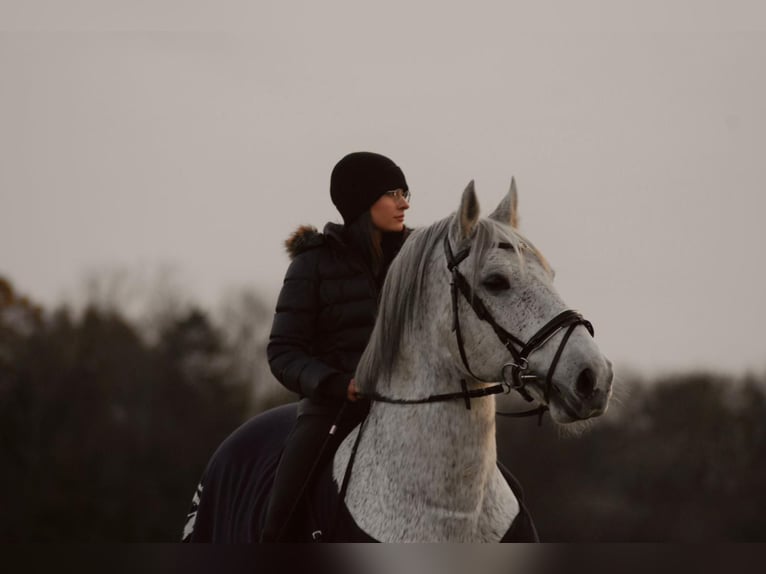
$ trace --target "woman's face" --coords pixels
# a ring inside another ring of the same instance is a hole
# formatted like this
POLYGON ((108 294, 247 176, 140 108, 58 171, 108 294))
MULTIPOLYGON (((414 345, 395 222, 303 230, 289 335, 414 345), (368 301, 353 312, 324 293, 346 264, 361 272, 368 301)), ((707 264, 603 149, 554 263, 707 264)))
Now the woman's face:
POLYGON ((409 208, 409 204, 405 196, 409 196, 408 192, 398 189, 384 193, 371 207, 370 212, 373 225, 379 230, 383 232, 401 232, 404 227, 404 212, 409 208))

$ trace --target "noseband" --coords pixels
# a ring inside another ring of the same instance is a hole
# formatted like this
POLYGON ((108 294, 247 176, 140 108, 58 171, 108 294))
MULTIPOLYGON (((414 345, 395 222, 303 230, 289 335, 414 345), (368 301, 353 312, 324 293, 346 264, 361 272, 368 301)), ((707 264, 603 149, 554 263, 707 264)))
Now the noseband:
MULTIPOLYGON (((470 246, 454 255, 448 236, 445 236, 444 246, 448 269, 452 275, 451 292, 453 319, 452 329, 455 333, 461 359, 468 373, 475 379, 482 382, 495 382, 485 380, 475 374, 470 367, 465 349, 460 323, 458 304, 458 292, 464 296, 478 318, 488 323, 492 328, 496 335, 512 356, 513 360, 502 366, 501 379, 507 389, 516 391, 530 403, 533 399, 526 387, 527 382, 538 380, 535 374, 525 374, 529 366, 529 356, 543 345, 561 329, 566 329, 564 336, 556 352, 545 379, 544 392, 545 403, 549 402, 554 372, 569 338, 576 327, 582 323, 593 337, 594 333, 593 325, 579 313, 570 309, 561 312, 545 324, 525 343, 499 325, 480 298, 473 292, 469 283, 458 269, 459 264, 470 255, 470 246), (511 372, 510 381, 506 374, 509 368, 511 372)), ((525 416, 531 414, 542 414, 548 407, 542 404, 539 408, 521 413, 497 413, 508 416, 525 416)), ((513 249, 512 244, 500 242, 497 247, 503 249, 513 249)))
MULTIPOLYGON (((510 353, 513 360, 503 365, 500 375, 501 383, 490 387, 468 390, 466 380, 461 380, 462 392, 433 395, 422 399, 392 399, 375 393, 367 397, 374 401, 398 404, 419 404, 459 399, 464 399, 467 410, 471 408, 470 399, 516 390, 529 403, 534 399, 526 388, 527 382, 539 380, 536 375, 526 373, 529 366, 529 356, 543 345, 560 330, 566 329, 564 336, 556 352, 545 379, 544 394, 545 403, 549 402, 555 370, 565 347, 574 329, 579 325, 584 325, 590 334, 594 335, 593 325, 576 311, 568 309, 558 314, 537 331, 526 343, 503 328, 494 318, 480 298, 473 291, 469 283, 458 269, 459 264, 470 255, 470 246, 454 254, 449 241, 449 237, 445 235, 444 246, 448 269, 452 275, 451 290, 451 303, 453 315, 452 329, 455 333, 460 356, 466 370, 474 380, 487 383, 498 381, 489 381, 477 376, 470 367, 462 334, 459 310, 459 292, 465 298, 478 318, 490 325, 498 338, 510 353), (506 375, 510 369, 510 378, 506 375)), ((510 413, 498 412, 499 415, 514 417, 537 415, 541 417, 548 408, 546 403, 532 410, 510 413)), ((513 249, 512 244, 500 242, 497 247, 503 249, 513 249)))

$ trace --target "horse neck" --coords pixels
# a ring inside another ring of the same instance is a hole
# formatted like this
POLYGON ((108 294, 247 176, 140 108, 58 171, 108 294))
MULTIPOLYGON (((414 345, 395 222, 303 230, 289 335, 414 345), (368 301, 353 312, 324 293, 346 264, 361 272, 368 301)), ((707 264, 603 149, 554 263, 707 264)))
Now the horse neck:
POLYGON ((472 400, 470 410, 459 400, 421 405, 406 405, 376 404, 372 409, 365 434, 369 432, 367 446, 376 453, 387 479, 402 487, 430 493, 438 498, 441 494, 450 507, 469 511, 479 503, 489 472, 496 464, 495 420, 495 401, 493 397, 472 400))
MULTIPOLYGON (((461 474, 459 484, 466 485, 466 472, 476 481, 484 475, 471 472, 494 465, 496 461, 495 422, 495 400, 492 396, 471 400, 469 410, 463 400, 455 400, 414 405, 374 403, 369 420, 370 433, 377 436, 375 448, 386 447, 391 460, 402 460, 417 454, 412 462, 435 470, 418 474, 403 472, 400 479, 411 482, 421 480, 430 473, 438 476, 428 478, 428 484, 433 485, 435 480, 451 487, 452 474, 461 474)), ((451 362, 445 349, 429 355, 419 352, 416 345, 407 344, 393 372, 391 390, 396 398, 412 398, 461 391, 461 379, 467 378, 451 362)), ((429 348, 440 348, 435 345, 425 345, 429 348)))
MULTIPOLYGON (((388 541, 417 540, 420 535, 427 540, 474 541, 487 509, 487 498, 495 505, 508 505, 508 492, 497 492, 508 485, 498 486, 496 462, 495 423, 495 402, 493 396, 472 400, 470 411, 461 400, 415 405, 375 403, 366 421, 356 456, 346 498, 346 504, 359 525, 375 538, 390 535, 388 541)), ((429 374, 407 382, 413 396, 421 389, 443 388, 444 380, 454 381, 455 390, 460 390, 459 376, 443 369, 416 369, 429 374)), ((343 443, 335 459, 334 474, 340 484, 357 430, 343 443)))

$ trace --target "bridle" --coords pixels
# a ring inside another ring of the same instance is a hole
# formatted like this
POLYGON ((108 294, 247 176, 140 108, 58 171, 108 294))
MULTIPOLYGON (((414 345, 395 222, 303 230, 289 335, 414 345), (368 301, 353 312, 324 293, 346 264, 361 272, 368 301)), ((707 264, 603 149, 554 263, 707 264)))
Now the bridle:
MULTIPOLYGON (((469 364, 461 328, 459 308, 459 292, 465 298, 478 318, 488 323, 511 355, 513 360, 503 365, 500 375, 501 383, 488 387, 468 390, 466 380, 462 379, 460 392, 433 395, 420 399, 392 399, 375 393, 366 397, 374 401, 398 404, 418 404, 463 399, 467 410, 471 408, 471 399, 516 391, 528 402, 534 401, 526 387, 527 383, 538 380, 537 375, 525 373, 529 367, 529 356, 543 345, 560 330, 566 329, 564 336, 554 356, 545 378, 544 391, 545 404, 527 411, 510 413, 498 412, 502 416, 516 417, 537 415, 541 418, 547 408, 553 386, 553 376, 564 349, 574 329, 579 325, 584 325, 590 334, 594 336, 593 325, 578 312, 570 309, 561 312, 544 325, 525 343, 502 327, 494 318, 484 303, 473 291, 469 283, 459 270, 459 265, 470 255, 470 246, 454 254, 447 234, 444 240, 444 248, 448 269, 451 274, 451 303, 453 319, 452 329, 455 333, 460 357, 467 372, 475 380, 487 383, 498 382, 485 380, 474 373, 469 364), (505 374, 510 369, 510 378, 505 374)), ((503 249, 514 249, 510 243, 499 242, 496 247, 503 249)))

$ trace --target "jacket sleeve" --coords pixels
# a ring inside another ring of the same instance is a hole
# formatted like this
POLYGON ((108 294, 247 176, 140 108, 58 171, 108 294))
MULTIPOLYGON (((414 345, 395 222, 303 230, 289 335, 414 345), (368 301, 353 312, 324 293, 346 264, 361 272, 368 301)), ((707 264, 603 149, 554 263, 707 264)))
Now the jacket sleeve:
POLYGON ((313 356, 320 302, 319 298, 318 251, 312 250, 296 257, 289 266, 279 296, 267 350, 268 361, 273 374, 286 388, 303 396, 314 398, 330 397, 344 398, 348 381, 345 374, 313 356))

